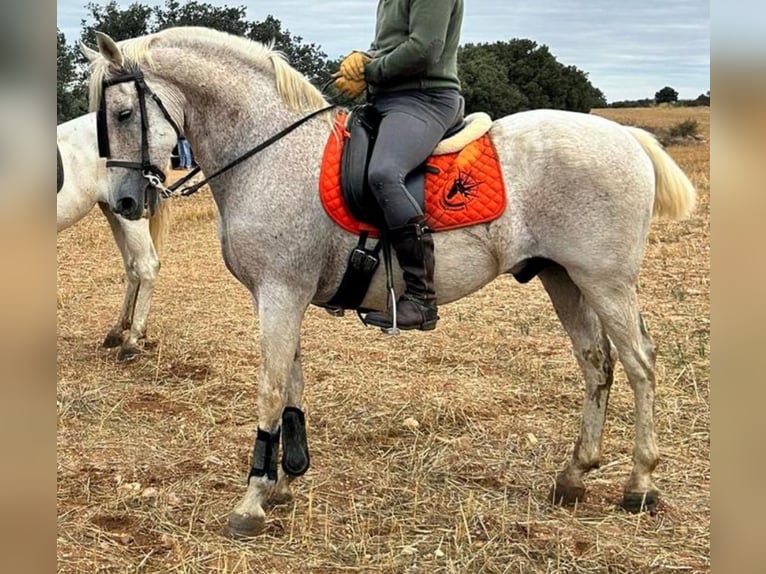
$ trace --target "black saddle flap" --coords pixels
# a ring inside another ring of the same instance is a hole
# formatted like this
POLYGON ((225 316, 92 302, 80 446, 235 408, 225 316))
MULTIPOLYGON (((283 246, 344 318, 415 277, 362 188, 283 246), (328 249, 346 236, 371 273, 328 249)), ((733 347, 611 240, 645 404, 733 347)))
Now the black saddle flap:
POLYGON ((64 182, 64 172, 62 160, 59 148, 57 143, 57 195, 60 191, 64 182))
POLYGON ((370 191, 367 179, 367 167, 374 145, 381 119, 380 113, 371 105, 363 105, 355 108, 350 113, 346 128, 350 135, 343 148, 341 158, 341 189, 348 208, 352 215, 360 221, 378 226, 382 220, 382 213, 376 201, 370 191))

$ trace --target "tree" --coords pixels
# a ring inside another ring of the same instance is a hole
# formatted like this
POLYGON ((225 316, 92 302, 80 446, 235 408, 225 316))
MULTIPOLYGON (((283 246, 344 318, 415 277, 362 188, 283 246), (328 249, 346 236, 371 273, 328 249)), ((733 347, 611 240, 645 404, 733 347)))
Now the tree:
POLYGON ((122 10, 115 0, 111 0, 107 5, 101 5, 90 1, 86 6, 90 14, 91 24, 86 19, 81 20, 81 41, 93 48, 96 44, 95 31, 104 32, 116 41, 144 35, 153 30, 152 18, 153 8, 136 2, 122 10))
POLYGON ((68 45, 64 35, 57 27, 57 123, 61 123, 85 113, 87 109, 87 101, 82 80, 78 71, 76 50, 68 45))
POLYGON ((243 5, 238 7, 220 6, 215 6, 211 4, 192 0, 181 5, 178 0, 166 0, 164 7, 157 6, 154 10, 155 25, 151 31, 155 31, 175 26, 202 26, 241 36, 246 35, 251 25, 246 18, 246 9, 243 5))
POLYGON ((91 2, 86 5, 90 13, 89 21, 82 20, 83 28, 81 38, 89 47, 95 44, 95 30, 104 32, 117 41, 143 35, 173 26, 204 26, 265 43, 273 43, 275 48, 283 52, 293 66, 316 84, 329 79, 327 56, 316 44, 303 42, 302 37, 292 35, 289 30, 283 29, 280 21, 269 14, 264 21, 247 21, 245 7, 217 6, 208 3, 191 0, 182 4, 177 0, 166 0, 164 6, 151 7, 136 2, 122 10, 115 0, 110 0, 109 4, 103 5, 91 2))
POLYGON ((69 48, 66 43, 66 39, 63 33, 57 27, 57 120, 60 124, 68 116, 70 101, 70 96, 68 90, 68 86, 71 81, 74 67, 74 63, 71 58, 69 48))
POLYGON ((505 69, 501 64, 498 57, 493 51, 469 45, 459 50, 459 74, 466 105, 466 114, 478 111, 484 111, 495 117, 501 117, 523 108, 524 104, 524 98, 517 86, 512 85, 507 79, 505 69))
POLYGON ((321 85, 330 78, 330 64, 325 53, 321 50, 319 46, 313 43, 305 44, 301 36, 293 36, 288 29, 283 30, 280 21, 269 14, 264 21, 252 23, 246 35, 253 40, 268 44, 273 42, 274 48, 284 53, 291 65, 304 75, 316 85, 321 85))
MULTIPOLYGON (((292 65, 316 85, 321 87, 330 78, 330 73, 338 68, 339 63, 330 61, 317 44, 304 43, 302 37, 292 35, 289 30, 283 29, 280 21, 269 14, 263 21, 247 21, 245 6, 216 6, 209 3, 190 0, 181 4, 180 0, 165 0, 165 5, 153 7, 136 2, 123 9, 115 0, 111 0, 105 4, 90 2, 86 5, 88 17, 82 20, 80 38, 87 46, 96 47, 95 31, 104 32, 117 41, 143 35, 173 26, 204 26, 269 44, 284 53, 292 65)), ((86 62, 77 47, 67 45, 64 35, 57 29, 58 57, 57 114, 59 123, 87 112, 87 83, 84 72, 86 62)))
POLYGON ((671 87, 667 86, 655 93, 655 101, 657 104, 666 103, 674 103, 678 101, 678 92, 671 87))
POLYGON ((705 94, 701 94, 694 100, 694 104, 698 106, 710 106, 710 90, 708 90, 705 94))
POLYGON ((608 104, 607 107, 612 108, 637 108, 635 107, 645 108, 652 107, 655 103, 654 98, 642 98, 644 99, 632 100, 622 100, 614 101, 608 104))
MULTIPOLYGON (((153 8, 137 3, 131 5, 125 9, 121 9, 115 0, 112 0, 104 6, 90 1, 86 6, 90 18, 81 20, 81 31, 80 40, 90 47, 95 47, 96 42, 95 35, 96 30, 104 32, 116 40, 120 40, 145 34, 153 29, 152 14, 153 8)), ((57 119, 59 123, 72 119, 87 112, 88 108, 88 93, 86 67, 86 60, 76 45, 68 45, 63 34, 57 28, 57 119)))
POLYGON ((458 58, 460 79, 466 101, 466 112, 485 111, 494 117, 501 117, 508 114, 528 109, 549 108, 587 112, 594 107, 602 107, 607 104, 603 93, 591 85, 586 73, 573 66, 566 66, 558 62, 546 46, 527 39, 514 39, 509 42, 496 42, 492 44, 468 44, 459 49, 458 58))

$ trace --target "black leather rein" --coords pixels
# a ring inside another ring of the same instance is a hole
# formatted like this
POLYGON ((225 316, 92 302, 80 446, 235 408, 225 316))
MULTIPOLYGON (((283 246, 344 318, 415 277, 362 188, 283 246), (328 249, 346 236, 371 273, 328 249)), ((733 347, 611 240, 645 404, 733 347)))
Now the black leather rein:
MULTIPOLYGON (((100 157, 110 158, 110 153, 106 113, 106 102, 105 91, 107 87, 126 82, 134 82, 138 94, 141 119, 141 163, 118 160, 107 159, 106 166, 140 170, 152 186, 160 190, 163 197, 169 197, 201 170, 196 166, 190 173, 167 188, 161 184, 167 179, 162 169, 152 163, 149 157, 148 134, 149 130, 146 112, 146 95, 150 96, 158 106, 179 137, 183 134, 158 96, 152 92, 145 82, 141 70, 132 72, 104 80, 102 84, 102 93, 97 120, 97 134, 100 157)), ((316 110, 301 118, 232 161, 203 180, 181 190, 179 194, 185 196, 191 195, 214 179, 270 146, 319 114, 335 108, 336 104, 331 104, 323 108, 316 110)))
MULTIPOLYGON (((237 158, 201 181, 183 189, 179 193, 183 196, 187 196, 196 192, 211 181, 237 165, 270 146, 311 119, 324 112, 331 110, 336 106, 333 104, 320 109, 316 110, 296 121, 250 150, 237 158)), ((192 172, 166 189, 170 191, 173 192, 199 172, 200 169, 198 165, 192 172)))

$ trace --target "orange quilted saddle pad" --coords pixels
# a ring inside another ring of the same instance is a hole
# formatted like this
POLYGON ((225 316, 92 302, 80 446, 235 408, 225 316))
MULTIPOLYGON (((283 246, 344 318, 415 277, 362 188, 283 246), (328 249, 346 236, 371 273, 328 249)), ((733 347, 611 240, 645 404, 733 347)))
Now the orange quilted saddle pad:
MULTIPOLYGON (((430 168, 436 168, 438 173, 427 172, 425 180, 425 213, 428 225, 435 231, 444 231, 491 221, 499 217, 504 211, 506 202, 505 187, 496 151, 487 134, 456 153, 429 157, 427 163, 430 168)), ((377 236, 376 229, 357 220, 347 209, 340 186, 341 149, 349 135, 344 127, 346 114, 339 114, 336 119, 336 129, 329 137, 324 151, 319 183, 321 201, 329 217, 345 230, 357 234, 367 230, 373 238, 377 236)))

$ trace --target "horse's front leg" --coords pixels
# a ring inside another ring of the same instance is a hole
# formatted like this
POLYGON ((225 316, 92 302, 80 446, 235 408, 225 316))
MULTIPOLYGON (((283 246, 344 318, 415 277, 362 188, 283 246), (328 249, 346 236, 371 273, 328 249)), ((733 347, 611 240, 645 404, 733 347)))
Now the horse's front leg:
MULTIPOLYGON (((302 412, 295 407, 286 408, 290 395, 288 391, 299 345, 299 337, 302 318, 308 303, 308 298, 303 298, 288 286, 279 289, 260 290, 258 306, 261 334, 261 365, 258 390, 258 423, 246 493, 229 516, 227 528, 229 534, 237 537, 257 535, 265 528, 265 515, 263 504, 276 492, 278 457, 283 428, 291 438, 302 433, 296 431, 296 409, 302 421, 302 412)), ((293 458, 299 462, 300 455, 283 461, 283 466, 293 458)), ((292 470, 306 471, 297 464, 292 470)), ((286 451, 293 446, 288 443, 286 451)), ((306 467, 308 459, 306 450, 306 467)))
POLYGON ((293 497, 290 486, 294 479, 302 475, 308 470, 310 461, 306 433, 305 417, 302 408, 302 400, 304 381, 302 372, 300 342, 295 353, 291 372, 287 387, 287 397, 286 404, 282 417, 282 429, 281 433, 283 450, 282 457, 282 467, 277 484, 268 501, 273 505, 285 504, 291 501, 293 497))
POLYGON ((133 312, 138 291, 140 278, 131 267, 131 256, 129 249, 124 226, 125 220, 118 218, 105 203, 98 203, 99 207, 109 223, 115 242, 122 256, 126 275, 126 291, 121 308, 120 315, 116 323, 107 334, 102 344, 107 349, 123 345, 123 333, 131 327, 133 312))
POLYGON ((139 341, 146 337, 146 326, 155 284, 160 268, 160 262, 149 229, 148 223, 143 219, 137 222, 124 221, 124 234, 126 242, 130 269, 127 276, 138 276, 138 288, 132 305, 128 332, 122 343, 117 359, 123 360, 128 359, 140 352, 139 341))

